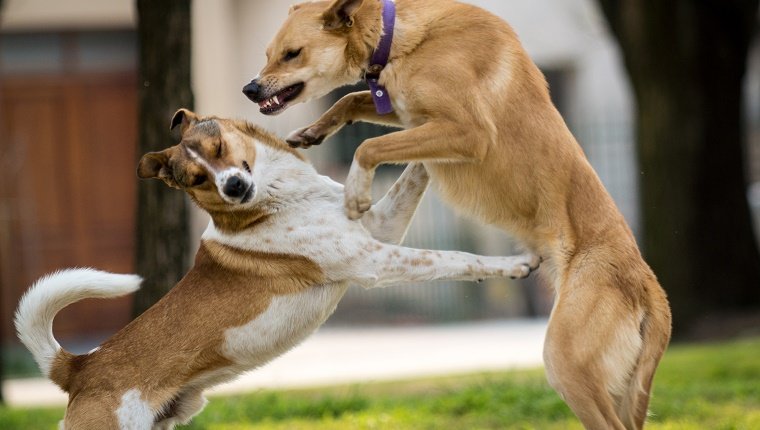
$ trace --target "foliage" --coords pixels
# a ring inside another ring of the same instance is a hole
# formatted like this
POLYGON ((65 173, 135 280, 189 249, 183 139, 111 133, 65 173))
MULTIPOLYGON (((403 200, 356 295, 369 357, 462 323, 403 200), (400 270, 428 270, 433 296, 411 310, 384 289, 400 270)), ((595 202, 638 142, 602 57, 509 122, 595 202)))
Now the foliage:
MULTIPOLYGON (((186 429, 229 430, 280 430, 437 429, 444 428, 489 429, 583 429, 570 411, 545 382, 542 370, 482 374, 442 378, 293 391, 262 391, 247 395, 212 399, 209 405, 186 429)), ((759 338, 726 343, 674 346, 668 351, 657 375, 649 429, 760 429, 760 342, 759 338)), ((62 414, 62 410, 23 410, 0 408, 0 429, 53 429, 62 414)))

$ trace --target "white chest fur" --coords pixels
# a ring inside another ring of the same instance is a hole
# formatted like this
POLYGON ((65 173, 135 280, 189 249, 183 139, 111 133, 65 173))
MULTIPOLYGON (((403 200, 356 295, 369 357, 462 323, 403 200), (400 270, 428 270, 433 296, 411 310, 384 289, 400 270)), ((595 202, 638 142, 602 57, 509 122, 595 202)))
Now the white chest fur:
POLYGON ((274 297, 264 312, 245 324, 225 330, 222 353, 233 362, 246 367, 260 365, 293 347, 319 327, 331 314, 348 287, 346 271, 357 248, 371 238, 359 223, 348 220, 343 211, 343 186, 317 173, 310 166, 257 145, 259 157, 253 172, 259 196, 268 196, 277 206, 276 213, 250 230, 233 234, 227 234, 217 229, 212 222, 204 233, 202 238, 239 249, 270 254, 296 255, 306 257, 318 265, 326 281, 324 285, 311 287, 301 292, 274 297))
POLYGON ((350 220, 346 217, 343 202, 343 186, 324 176, 319 175, 309 166, 302 163, 291 165, 289 169, 255 168, 253 172, 258 184, 262 184, 260 193, 287 197, 287 201, 273 215, 249 232, 227 235, 210 223, 202 238, 211 240, 241 249, 266 253, 274 253, 304 256, 319 266, 328 282, 341 282, 356 275, 358 251, 369 248, 374 241, 369 233, 359 222, 350 220), (267 190, 267 184, 277 184, 277 189, 267 190))
POLYGON ((301 293, 274 297, 264 312, 251 321, 244 325, 227 329, 224 335, 225 339, 222 349, 223 355, 238 364, 245 366, 256 366, 268 361, 293 347, 317 329, 331 314, 348 287, 346 283, 312 287, 301 293))

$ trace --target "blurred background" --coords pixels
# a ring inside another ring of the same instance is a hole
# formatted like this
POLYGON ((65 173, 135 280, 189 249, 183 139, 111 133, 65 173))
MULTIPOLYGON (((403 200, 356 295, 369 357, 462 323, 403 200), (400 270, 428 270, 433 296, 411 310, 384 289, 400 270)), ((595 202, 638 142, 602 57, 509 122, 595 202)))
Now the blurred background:
MULTIPOLYGON (((0 316, 5 376, 33 375, 36 368, 13 334, 11 319, 21 293, 39 276, 59 268, 86 265, 117 272, 137 272, 146 278, 146 289, 137 296, 105 301, 84 301, 64 310, 56 320, 56 336, 73 351, 87 350, 121 327, 170 287, 188 266, 208 219, 180 193, 136 180, 135 167, 140 154, 175 144, 167 128, 176 108, 190 107, 200 114, 244 118, 283 136, 315 119, 342 95, 361 87, 340 89, 321 100, 293 107, 277 117, 265 117, 240 91, 263 67, 265 47, 286 17, 291 1, 252 0, 136 1, 128 0, 0 0, 0 231, 0 316)), ((530 55, 546 75, 554 101, 630 225, 649 261, 671 297, 678 334, 684 337, 726 337, 759 329, 760 271, 755 233, 760 225, 760 38, 757 34, 757 2, 728 2, 721 6, 681 6, 694 2, 680 1, 642 11, 627 2, 584 0, 467 0, 500 15, 514 27, 530 55)), ((365 326, 401 326, 548 317, 554 292, 534 276, 524 281, 494 280, 478 285, 450 282, 370 290, 351 289, 327 324, 329 328, 365 326)), ((427 193, 405 243, 409 246, 502 255, 518 252, 516 244, 505 233, 460 217, 440 202, 434 191, 427 193)), ((364 138, 392 130, 357 123, 322 145, 305 152, 320 172, 342 182, 355 149, 364 138)), ((377 173, 374 196, 380 196, 401 171, 391 166, 377 173)))

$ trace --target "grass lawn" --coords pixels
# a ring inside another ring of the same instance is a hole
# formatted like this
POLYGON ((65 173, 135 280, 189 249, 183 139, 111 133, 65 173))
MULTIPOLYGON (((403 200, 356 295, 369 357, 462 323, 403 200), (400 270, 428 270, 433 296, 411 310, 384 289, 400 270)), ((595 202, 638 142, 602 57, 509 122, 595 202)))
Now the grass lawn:
MULTIPOLYGON (((262 391, 242 396, 214 398, 202 413, 185 429, 244 430, 464 429, 583 429, 570 411, 546 383, 541 370, 482 374, 387 383, 378 383, 295 391, 262 391)), ((695 345, 679 345, 671 347, 661 365, 655 381, 655 394, 650 407, 652 415, 648 429, 760 429, 760 338, 722 343, 695 345)), ((16 409, 0 408, 0 429, 54 429, 63 412, 59 409, 16 409)))

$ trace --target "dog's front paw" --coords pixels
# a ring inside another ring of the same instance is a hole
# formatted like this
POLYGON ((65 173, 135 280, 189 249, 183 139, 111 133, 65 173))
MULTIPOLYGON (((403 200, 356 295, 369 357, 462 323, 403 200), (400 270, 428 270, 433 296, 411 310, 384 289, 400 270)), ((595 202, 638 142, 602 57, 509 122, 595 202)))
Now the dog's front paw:
POLYGON ((515 257, 515 264, 509 276, 513 279, 522 279, 528 276, 539 267, 542 260, 540 256, 530 253, 532 254, 525 254, 515 257))
POLYGON ((322 143, 326 137, 326 134, 319 125, 311 125, 291 132, 285 139, 290 146, 294 148, 308 148, 314 145, 318 145, 322 143))
POLYGON ((373 172, 363 168, 354 160, 350 169, 345 186, 345 207, 348 218, 352 220, 356 220, 362 217, 362 215, 370 209, 372 203, 371 190, 371 185, 373 178, 373 172))
POLYGON ((357 220, 361 218, 365 212, 367 212, 371 207, 371 199, 350 198, 349 196, 346 196, 346 200, 345 205, 347 217, 352 220, 357 220))

